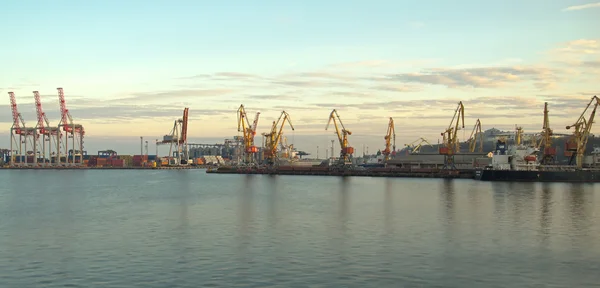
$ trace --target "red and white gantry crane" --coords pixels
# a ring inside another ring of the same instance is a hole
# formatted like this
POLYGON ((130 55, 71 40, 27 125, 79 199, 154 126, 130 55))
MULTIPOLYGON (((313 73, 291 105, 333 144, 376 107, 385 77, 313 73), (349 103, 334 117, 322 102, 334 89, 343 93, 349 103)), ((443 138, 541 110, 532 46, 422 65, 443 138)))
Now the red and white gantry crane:
POLYGON ((58 127, 51 127, 45 113, 42 108, 41 99, 40 95, 38 91, 33 91, 35 102, 37 118, 36 132, 36 149, 39 150, 41 160, 43 161, 44 165, 58 165, 59 161, 58 156, 60 148, 60 142, 62 134, 58 127))
POLYGON ((83 153, 84 155, 83 147, 85 131, 83 126, 80 124, 75 124, 69 111, 66 107, 66 105, 63 88, 57 88, 61 113, 61 121, 59 122, 58 129, 62 128, 62 132, 59 134, 65 133, 66 137, 59 136, 61 144, 60 146, 64 147, 63 153, 59 147, 57 156, 58 164, 62 164, 61 157, 63 154, 67 156, 66 161, 67 164, 76 165, 83 165, 83 153), (62 140, 64 137, 64 144, 62 140))

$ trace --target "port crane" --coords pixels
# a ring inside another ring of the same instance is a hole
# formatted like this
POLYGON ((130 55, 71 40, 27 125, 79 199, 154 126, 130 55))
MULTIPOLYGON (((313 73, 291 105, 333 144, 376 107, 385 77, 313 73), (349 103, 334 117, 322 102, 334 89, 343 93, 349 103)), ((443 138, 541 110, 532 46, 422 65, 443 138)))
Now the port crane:
POLYGON ((567 130, 574 128, 573 136, 565 143, 565 148, 566 152, 570 152, 571 156, 569 160, 570 166, 575 158, 577 168, 580 169, 583 167, 583 159, 591 128, 592 126, 597 108, 600 103, 600 99, 596 96, 593 96, 580 116, 573 125, 566 126, 567 130), (592 111, 586 120, 585 114, 591 106, 593 106, 592 111))
POLYGON ((392 117, 390 117, 389 120, 387 132, 385 136, 384 135, 385 143, 385 149, 381 152, 384 156, 384 161, 388 161, 389 159, 389 155, 396 152, 396 146, 395 142, 396 140, 395 127, 394 122, 392 117), (390 151, 390 147, 391 145, 392 149, 390 151))
POLYGON ((351 159, 354 152, 354 148, 349 146, 347 136, 353 133, 345 128, 339 116, 339 115, 335 109, 333 109, 329 117, 328 123, 325 129, 326 130, 328 129, 329 125, 333 122, 336 130, 336 134, 341 148, 339 163, 341 166, 345 166, 351 164, 351 159))
POLYGON ((483 153, 483 134, 480 119, 477 119, 471 134, 468 141, 469 147, 469 152, 474 153, 477 146, 477 143, 479 143, 479 147, 478 152, 483 153))
POLYGON ((464 106, 461 100, 456 109, 453 117, 448 127, 445 131, 440 134, 443 136, 443 142, 444 146, 439 148, 439 153, 444 155, 444 164, 443 169, 456 169, 455 164, 454 158, 454 154, 459 151, 459 143, 457 139, 457 131, 462 128, 464 128, 464 106), (461 126, 458 126, 460 122, 461 126))
POLYGON ((27 127, 21 114, 18 109, 14 92, 8 92, 10 98, 13 121, 11 129, 10 160, 9 166, 16 166, 15 160, 15 156, 19 157, 18 165, 27 165, 28 145, 29 144, 33 148, 34 162, 37 154, 35 139, 37 135, 37 132, 35 128, 27 127))
POLYGON ((550 128, 549 117, 548 103, 546 101, 544 104, 544 111, 543 126, 541 134, 541 139, 536 145, 539 150, 542 146, 544 147, 542 151, 542 157, 539 163, 543 165, 553 164, 555 160, 556 152, 556 148, 552 147, 552 137, 554 134, 552 129, 550 128))
POLYGON ((420 150, 424 143, 431 147, 433 146, 425 139, 426 138, 421 137, 420 138, 414 141, 409 144, 405 144, 411 154, 416 153, 420 153, 420 150))
MULTIPOLYGON (((57 88, 61 113, 61 119, 58 126, 60 128, 67 134, 64 145, 64 154, 67 156, 66 162, 74 165, 83 165, 83 148, 85 131, 83 125, 74 123, 71 115, 69 111, 66 107, 64 92, 63 88, 57 88), (69 139, 71 139, 71 150, 69 150, 69 139), (69 155, 71 158, 70 162, 68 161, 69 155)), ((61 163, 61 153, 59 148, 59 152, 57 156, 59 165, 61 163)))
POLYGON ((37 124, 35 128, 37 132, 35 139, 37 141, 36 146, 41 148, 40 155, 43 162, 48 165, 56 164, 59 162, 58 157, 60 146, 62 133, 58 127, 51 127, 42 106, 39 91, 33 91, 36 109, 37 120, 37 124))
MULTIPOLYGON (((189 150, 187 138, 187 134, 189 117, 189 108, 185 107, 183 111, 183 117, 174 121, 173 127, 169 133, 169 134, 163 136, 163 140, 159 142, 157 140, 157 145, 169 144, 169 151, 168 155, 169 159, 169 165, 173 165, 178 166, 184 164, 188 164, 189 160, 189 150)), ((148 149, 146 140, 146 156, 148 149)), ((142 150, 140 153, 143 155, 143 148, 141 148, 142 150)), ((143 142, 140 144, 143 146, 143 142)))
POLYGON ((255 146, 254 141, 255 136, 260 112, 257 112, 254 120, 250 127, 250 125, 243 103, 239 108, 237 112, 238 116, 238 131, 243 133, 244 150, 243 152, 244 158, 243 160, 245 164, 250 164, 254 163, 254 154, 258 152, 258 148, 255 146))
POLYGON ((289 115, 286 111, 282 111, 280 116, 277 121, 273 121, 272 127, 270 132, 261 134, 265 137, 265 143, 264 158, 268 165, 272 165, 276 164, 278 159, 277 152, 278 145, 283 142, 280 142, 282 138, 283 128, 287 122, 292 130, 294 130, 293 124, 291 123, 291 119, 289 115))

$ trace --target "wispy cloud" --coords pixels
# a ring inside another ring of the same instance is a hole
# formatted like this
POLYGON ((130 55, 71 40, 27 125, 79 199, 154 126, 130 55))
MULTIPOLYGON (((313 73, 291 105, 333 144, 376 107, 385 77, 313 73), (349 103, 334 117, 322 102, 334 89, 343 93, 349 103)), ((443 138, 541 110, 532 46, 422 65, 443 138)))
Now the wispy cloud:
POLYGON ((133 93, 126 97, 121 98, 114 100, 119 102, 138 101, 145 101, 177 99, 179 100, 184 99, 193 99, 198 97, 202 97, 221 96, 229 94, 235 91, 231 89, 185 89, 181 90, 161 91, 141 92, 133 93))
POLYGON ((593 8, 599 8, 600 6, 600 2, 595 2, 597 3, 591 3, 580 5, 572 6, 566 7, 568 8, 563 9, 563 11, 572 11, 588 9, 593 8))
POLYGON ((391 79, 395 79, 402 82, 441 85, 451 88, 467 87, 480 88, 496 88, 519 82, 528 81, 534 81, 539 88, 546 88, 552 81, 556 80, 555 71, 547 68, 527 67, 516 66, 514 67, 488 67, 461 69, 454 69, 436 68, 430 69, 417 73, 404 73, 387 76, 391 79))

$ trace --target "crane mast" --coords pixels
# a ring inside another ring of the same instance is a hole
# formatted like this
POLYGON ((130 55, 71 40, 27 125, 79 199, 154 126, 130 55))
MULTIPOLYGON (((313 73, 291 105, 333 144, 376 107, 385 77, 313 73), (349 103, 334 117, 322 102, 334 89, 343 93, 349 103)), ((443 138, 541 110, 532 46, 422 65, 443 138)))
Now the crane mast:
POLYGON ((265 146, 264 157, 268 165, 273 165, 277 163, 277 148, 282 139, 283 128, 287 122, 292 130, 294 130, 290 115, 285 111, 283 111, 277 121, 273 121, 272 127, 270 133, 264 133, 261 135, 265 136, 265 146))
POLYGON ((343 166, 348 164, 351 160, 352 155, 354 152, 354 148, 349 146, 347 136, 353 133, 345 128, 339 116, 339 115, 335 109, 333 109, 329 117, 328 123, 325 129, 326 131, 330 125, 333 121, 335 127, 336 133, 341 149, 339 163, 343 166))
POLYGON ((457 140, 457 132, 460 128, 464 128, 464 106, 461 100, 456 109, 453 117, 447 129, 442 133, 444 146, 439 148, 439 153, 444 155, 444 164, 443 169, 449 169, 447 168, 455 169, 454 158, 454 154, 459 151, 459 144, 457 140), (461 126, 458 126, 460 122, 461 126))
POLYGON ((549 117, 548 103, 546 101, 544 104, 544 111, 543 126, 541 134, 541 138, 538 144, 536 145, 538 149, 542 150, 542 155, 541 164, 546 165, 551 164, 555 161, 556 149, 552 145, 552 137, 554 134, 552 129, 550 128, 549 117), (543 150, 541 149, 543 145, 543 150))
POLYGON ((477 119, 476 123, 473 129, 468 141, 469 145, 469 150, 471 153, 475 152, 476 146, 477 148, 477 143, 479 143, 479 147, 478 152, 483 153, 483 136, 481 124, 480 119, 477 119))
POLYGON ((258 148, 254 145, 254 138, 256 133, 256 129, 260 112, 257 113, 254 121, 251 127, 243 103, 238 110, 238 132, 243 132, 244 150, 243 152, 244 156, 244 163, 249 164, 254 163, 254 154, 258 152, 258 148))
POLYGON ((385 148, 382 152, 385 158, 383 160, 388 161, 390 157, 389 156, 391 153, 396 151, 396 146, 395 142, 396 140, 395 127, 394 122, 392 117, 390 117, 389 120, 387 132, 385 136, 384 135, 385 143, 385 148), (392 149, 389 149, 391 145, 392 149))
POLYGON ((591 129, 597 108, 600 103, 600 99, 594 95, 582 113, 574 124, 565 127, 567 130, 574 128, 573 134, 565 145, 565 149, 572 154, 569 161, 571 165, 575 157, 577 168, 581 169, 583 166, 583 158, 591 129), (588 119, 585 118, 585 114, 592 105, 593 107, 588 119))

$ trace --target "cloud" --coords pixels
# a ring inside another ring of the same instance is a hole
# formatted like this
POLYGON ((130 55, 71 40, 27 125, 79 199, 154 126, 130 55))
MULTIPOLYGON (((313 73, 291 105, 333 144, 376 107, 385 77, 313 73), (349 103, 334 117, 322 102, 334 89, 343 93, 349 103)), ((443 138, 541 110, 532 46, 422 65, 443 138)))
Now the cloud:
POLYGON ((257 100, 262 100, 279 101, 283 101, 296 100, 300 99, 299 92, 297 95, 285 94, 281 94, 261 95, 249 95, 243 96, 244 99, 257 100))
POLYGON ((422 90, 422 88, 417 86, 401 85, 379 85, 371 87, 371 89, 376 90, 394 92, 417 92, 422 90))
POLYGON ((591 3, 580 5, 572 6, 566 7, 568 8, 563 9, 563 11, 574 11, 587 9, 594 8, 600 8, 600 2, 595 2, 597 3, 591 3))
POLYGON ((177 90, 154 92, 139 92, 131 94, 131 96, 117 99, 113 100, 115 102, 140 101, 167 100, 178 99, 193 99, 199 97, 204 97, 221 96, 229 94, 235 91, 231 89, 185 89, 183 90, 177 90))
POLYGON ((404 73, 392 75, 388 75, 389 79, 394 79, 403 82, 437 85, 442 85, 451 88, 467 87, 480 88, 496 88, 519 82, 528 81, 535 81, 538 88, 545 88, 549 86, 552 80, 556 80, 555 71, 547 68, 515 66, 513 67, 487 67, 475 68, 455 69, 437 68, 429 69, 419 73, 404 73))

